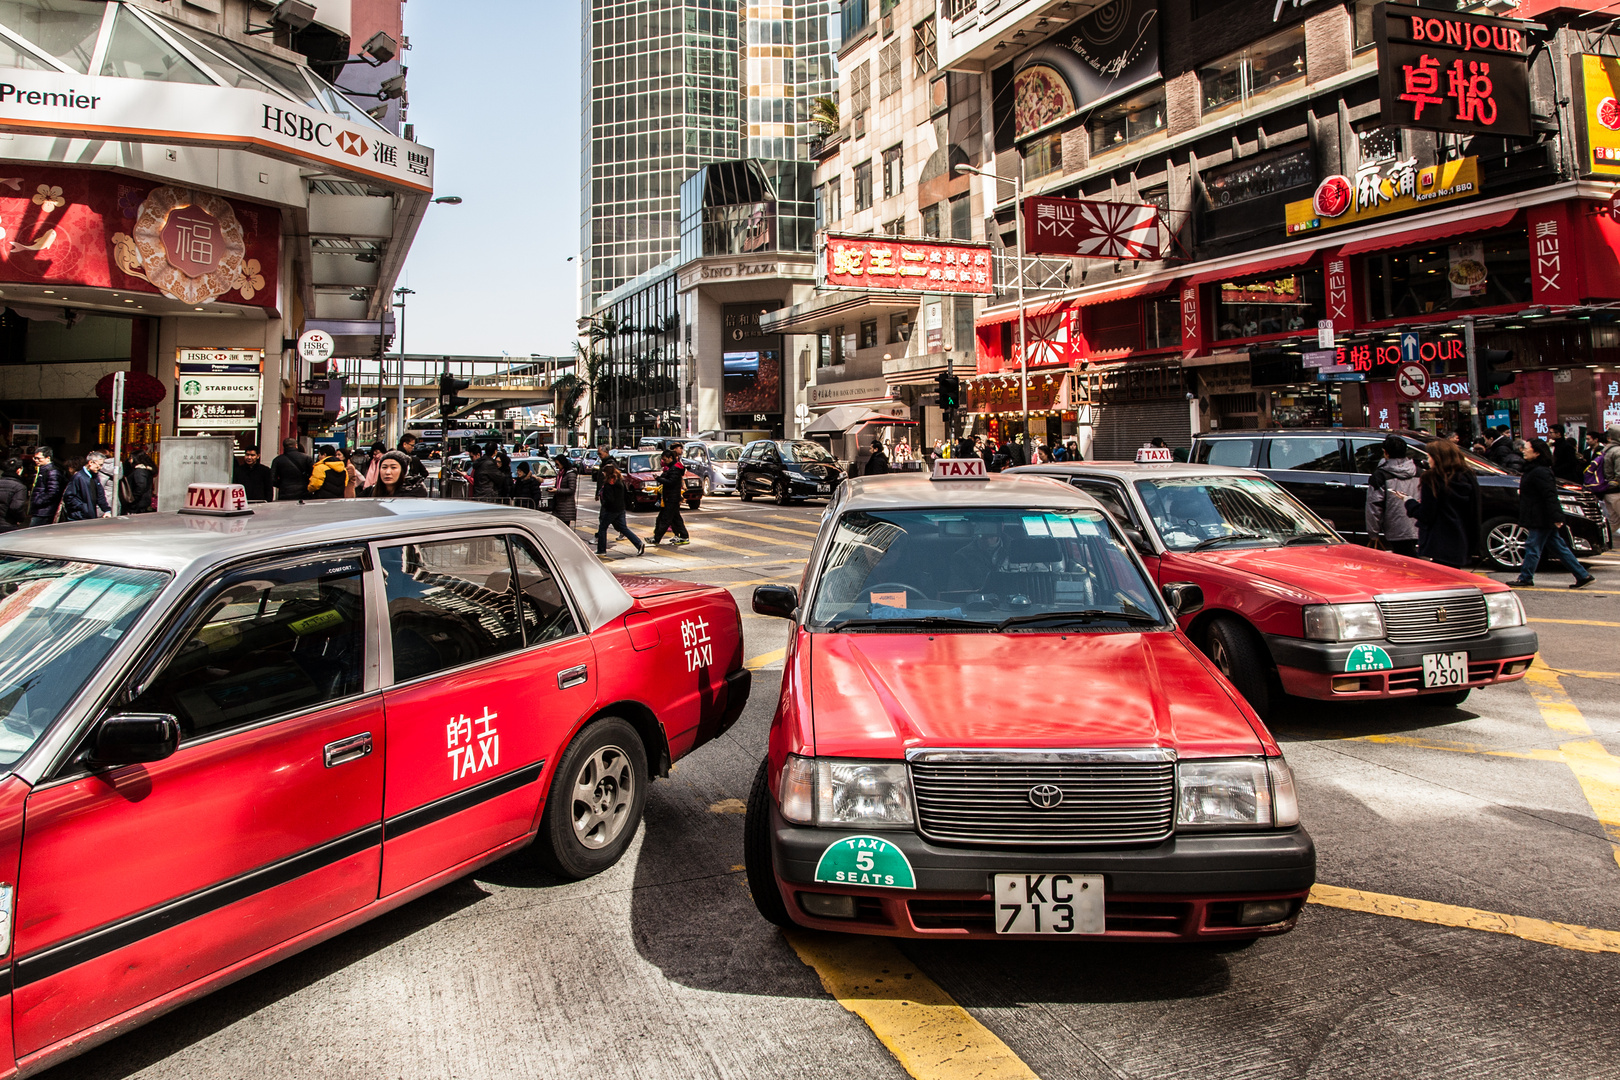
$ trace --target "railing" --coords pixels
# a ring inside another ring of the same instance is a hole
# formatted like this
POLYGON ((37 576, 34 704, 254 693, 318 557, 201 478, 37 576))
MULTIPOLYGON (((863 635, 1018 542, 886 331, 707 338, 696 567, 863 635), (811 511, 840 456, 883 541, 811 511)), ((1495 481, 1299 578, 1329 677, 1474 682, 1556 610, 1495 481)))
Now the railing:
POLYGON ((977 0, 943 0, 941 6, 943 17, 951 21, 959 21, 975 14, 977 7, 977 0))

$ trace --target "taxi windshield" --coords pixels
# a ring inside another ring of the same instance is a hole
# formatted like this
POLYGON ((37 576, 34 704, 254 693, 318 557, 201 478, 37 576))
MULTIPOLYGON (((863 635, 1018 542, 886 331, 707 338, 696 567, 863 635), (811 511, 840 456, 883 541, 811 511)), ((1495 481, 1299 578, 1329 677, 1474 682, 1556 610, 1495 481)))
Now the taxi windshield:
POLYGON ((813 629, 948 630, 1091 628, 1106 630, 1166 624, 1169 620, 1153 588, 1102 511, 1082 509, 967 508, 853 512, 841 516, 834 530, 810 610, 813 629))
POLYGON ((1275 483, 1262 477, 1208 475, 1136 481, 1137 490, 1165 546, 1174 551, 1199 551, 1222 547, 1338 542, 1338 536, 1275 483))
POLYGON ((653 464, 653 459, 650 455, 642 454, 632 454, 627 457, 627 471, 631 473, 645 473, 659 471, 653 464))
POLYGON ((90 563, 0 555, 0 768, 14 764, 56 720, 169 579, 165 573, 90 563))

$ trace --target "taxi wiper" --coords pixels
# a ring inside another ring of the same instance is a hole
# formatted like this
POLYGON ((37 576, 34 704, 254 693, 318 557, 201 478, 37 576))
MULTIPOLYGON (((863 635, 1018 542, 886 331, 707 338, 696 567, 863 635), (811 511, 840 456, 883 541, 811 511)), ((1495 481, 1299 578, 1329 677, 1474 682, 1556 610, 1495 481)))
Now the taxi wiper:
POLYGON ((1270 540, 1275 538, 1266 535, 1249 532, 1236 532, 1208 538, 1200 542, 1190 549, 1190 553, 1204 550, 1217 544, 1230 541, 1253 540, 1270 540))
POLYGON ((995 630, 1003 630, 1011 626, 1049 621, 1088 623, 1104 620, 1114 620, 1137 624, 1158 624, 1162 621, 1160 617, 1138 608, 1133 610, 1093 609, 1022 614, 1008 617, 995 626, 995 630))
POLYGON ((829 626, 829 630, 838 631, 848 628, 896 627, 905 628, 938 626, 963 627, 978 629, 991 629, 995 625, 988 622, 957 617, 937 616, 870 618, 853 618, 840 621, 829 626))
POLYGON ((1285 547, 1304 542, 1320 540, 1330 543, 1335 539, 1334 534, 1317 531, 1295 534, 1282 542, 1285 547))

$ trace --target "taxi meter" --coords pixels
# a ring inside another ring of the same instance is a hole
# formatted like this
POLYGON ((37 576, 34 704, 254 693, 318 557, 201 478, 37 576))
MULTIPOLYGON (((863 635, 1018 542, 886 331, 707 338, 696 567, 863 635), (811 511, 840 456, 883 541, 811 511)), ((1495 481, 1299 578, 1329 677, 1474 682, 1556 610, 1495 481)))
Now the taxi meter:
POLYGON ((931 480, 989 479, 985 463, 982 458, 967 457, 954 459, 942 458, 935 460, 931 476, 931 480))
POLYGON ((1174 463, 1173 451, 1166 447, 1142 447, 1136 452, 1135 463, 1174 463))

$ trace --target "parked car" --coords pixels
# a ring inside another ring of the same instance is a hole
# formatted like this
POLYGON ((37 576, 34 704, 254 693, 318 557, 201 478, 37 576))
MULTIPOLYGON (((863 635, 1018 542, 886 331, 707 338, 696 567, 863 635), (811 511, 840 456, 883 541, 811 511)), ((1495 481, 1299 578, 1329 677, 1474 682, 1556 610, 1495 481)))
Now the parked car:
POLYGON ((684 444, 683 463, 702 480, 703 494, 734 494, 737 489, 737 463, 743 449, 740 443, 724 442, 693 441, 684 444))
POLYGON ((1018 467, 1003 474, 1062 478, 1105 505, 1124 529, 1158 582, 1193 582, 1204 592, 1204 609, 1181 617, 1182 627, 1263 717, 1285 695, 1328 700, 1411 697, 1429 705, 1458 705, 1473 688, 1523 678, 1540 646, 1517 596, 1505 584, 1430 562, 1344 542, 1328 524, 1261 471, 1212 465, 1085 462, 1018 467))
POLYGON ((738 457, 737 490, 742 501, 749 501, 756 497, 774 497, 780 506, 808 498, 831 499, 846 478, 843 468, 825 449, 807 440, 767 440, 750 442, 738 457))
POLYGON ((630 490, 630 510, 656 510, 660 504, 660 495, 658 487, 659 454, 629 449, 611 451, 613 455, 623 468, 625 478, 630 490))
MULTIPOLYGON (((915 473, 855 479, 838 488, 814 544, 803 594, 785 584, 755 589, 753 611, 790 620, 781 697, 747 806, 743 851, 749 887, 760 914, 777 925, 910 938, 1098 938, 1241 943, 1291 930, 1315 877, 1315 848, 1299 821, 1293 778, 1271 733, 1232 687, 1177 628, 1176 617, 1198 611, 1197 585, 1156 586, 1099 502, 1070 487, 1044 479, 990 477, 976 460, 979 479, 937 480, 915 473)), ((966 463, 944 459, 933 474, 966 471, 966 463)))
POLYGON ((42 527, 0 537, 0 704, 0 841, 11 863, 0 889, 10 938, 8 1027, 22 1071, 35 1072, 526 847, 559 876, 581 879, 614 865, 636 833, 651 779, 734 723, 750 691, 736 606, 726 589, 609 574, 567 528, 545 516, 493 505, 437 500, 263 504, 231 518, 159 513, 42 527))
MULTIPOLYGON (((1196 435, 1190 456, 1191 462, 1257 469, 1286 488, 1296 498, 1331 523, 1338 533, 1364 543, 1366 539, 1364 509, 1368 480, 1382 455, 1382 440, 1392 432, 1379 429, 1282 429, 1222 431, 1196 435)), ((1482 506, 1480 551, 1487 564, 1500 571, 1518 571, 1523 563, 1525 533, 1518 523, 1518 476, 1477 455, 1463 451, 1480 487, 1482 506)), ((1610 549, 1612 542, 1599 501, 1578 485, 1560 482, 1559 501, 1578 556, 1590 557, 1610 549)), ((1421 432, 1399 431, 1421 469, 1427 465, 1426 445, 1430 437, 1421 432)))

